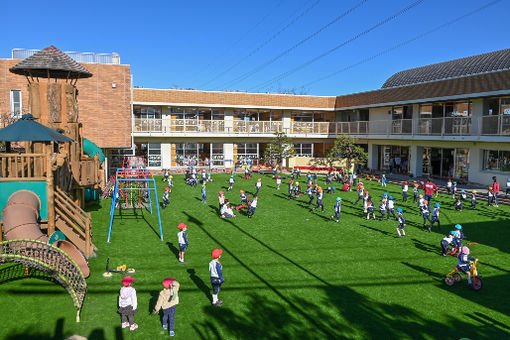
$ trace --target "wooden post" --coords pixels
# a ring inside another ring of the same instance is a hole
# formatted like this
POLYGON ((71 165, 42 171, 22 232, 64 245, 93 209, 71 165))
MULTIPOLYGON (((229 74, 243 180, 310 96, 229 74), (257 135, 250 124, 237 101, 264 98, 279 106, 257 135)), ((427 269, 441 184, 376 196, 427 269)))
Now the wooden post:
POLYGON ((50 147, 46 148, 47 152, 47 181, 46 179, 47 187, 47 201, 48 223, 48 237, 55 231, 55 203, 54 205, 55 199, 54 188, 53 167, 52 160, 53 146, 53 142, 51 142, 50 147))

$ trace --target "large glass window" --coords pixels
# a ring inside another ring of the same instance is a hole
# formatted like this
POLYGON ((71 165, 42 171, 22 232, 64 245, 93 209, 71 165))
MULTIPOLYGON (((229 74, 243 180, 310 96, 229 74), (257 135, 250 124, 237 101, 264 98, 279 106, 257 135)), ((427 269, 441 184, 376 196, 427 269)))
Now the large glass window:
POLYGON ((510 151, 484 150, 484 159, 483 170, 493 170, 509 172, 510 170, 510 151))
POLYGON ((294 145, 294 149, 296 153, 296 156, 301 157, 313 157, 313 144, 305 143, 295 143, 294 145))
POLYGON ((154 119, 161 119, 161 108, 157 107, 138 106, 134 106, 133 109, 133 113, 136 119, 137 118, 142 118, 147 119, 145 118, 154 119))
POLYGON ((240 163, 251 162, 252 164, 256 161, 257 161, 259 157, 258 152, 258 147, 257 143, 236 143, 235 146, 237 149, 237 153, 235 157, 235 161, 237 161, 240 163))
POLYGON ((211 155, 212 165, 215 166, 224 166, 224 162, 223 143, 211 143, 211 155))
POLYGON ((22 112, 22 94, 21 90, 12 90, 11 89, 10 94, 11 117, 16 118, 21 118, 22 112))
POLYGON ((149 143, 148 146, 148 167, 160 167, 161 165, 161 144, 159 143, 149 143))

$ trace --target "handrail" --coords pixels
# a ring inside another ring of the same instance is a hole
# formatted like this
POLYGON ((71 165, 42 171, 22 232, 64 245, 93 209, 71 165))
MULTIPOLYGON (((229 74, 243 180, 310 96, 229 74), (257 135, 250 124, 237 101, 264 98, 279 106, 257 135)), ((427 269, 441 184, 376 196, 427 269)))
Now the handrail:
POLYGON ((135 118, 134 132, 149 133, 182 133, 186 134, 207 133, 249 135, 256 134, 272 134, 276 132, 283 132, 294 135, 316 135, 331 136, 342 134, 367 136, 372 135, 381 135, 385 136, 398 135, 461 136, 478 136, 483 135, 510 136, 510 116, 500 115, 496 116, 483 116, 479 117, 467 116, 460 116, 433 118, 393 119, 384 119, 348 122, 313 122, 289 121, 288 124, 282 121, 209 120, 158 118, 135 118))

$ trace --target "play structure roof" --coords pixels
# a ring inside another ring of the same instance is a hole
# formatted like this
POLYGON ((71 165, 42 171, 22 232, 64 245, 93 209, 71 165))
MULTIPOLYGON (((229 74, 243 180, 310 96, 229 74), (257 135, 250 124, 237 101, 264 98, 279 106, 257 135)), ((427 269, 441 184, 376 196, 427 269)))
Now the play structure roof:
POLYGON ((0 130, 0 141, 12 142, 19 141, 48 142, 54 141, 55 142, 73 142, 73 139, 66 136, 39 123, 34 121, 34 117, 30 114, 24 114, 20 120, 0 130))
POLYGON ((66 54, 52 45, 42 50, 23 60, 19 63, 9 69, 10 72, 21 75, 45 78, 53 78, 70 79, 87 78, 92 77, 92 73, 88 71, 81 65, 66 54))

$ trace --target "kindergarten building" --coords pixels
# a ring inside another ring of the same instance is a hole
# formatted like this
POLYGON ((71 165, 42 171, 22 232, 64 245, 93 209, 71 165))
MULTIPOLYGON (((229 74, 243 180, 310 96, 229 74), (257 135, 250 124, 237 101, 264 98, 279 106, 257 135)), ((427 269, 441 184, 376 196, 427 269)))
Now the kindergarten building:
MULTIPOLYGON (((318 96, 260 93, 202 91, 194 90, 133 88, 129 66, 121 64, 118 54, 67 53, 95 75, 78 83, 80 111, 85 136, 104 149, 110 169, 121 165, 122 154, 144 155, 151 169, 182 168, 194 160, 201 166, 224 168, 249 160, 254 164, 261 162, 266 147, 276 132, 285 132, 294 142, 297 158, 289 160, 289 165, 310 165, 312 159, 324 157, 339 134, 353 135, 368 152, 368 169, 414 174, 416 176, 450 177, 477 183, 491 183, 490 177, 496 175, 501 183, 510 175, 510 48, 402 71, 390 76, 379 90, 336 96, 318 96)), ((11 59, 0 59, 0 113, 9 112, 13 115, 24 113, 27 106, 23 77, 10 74, 7 69, 35 51, 15 49, 11 59)))

